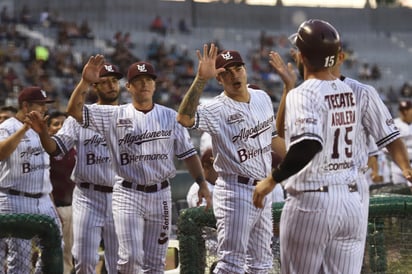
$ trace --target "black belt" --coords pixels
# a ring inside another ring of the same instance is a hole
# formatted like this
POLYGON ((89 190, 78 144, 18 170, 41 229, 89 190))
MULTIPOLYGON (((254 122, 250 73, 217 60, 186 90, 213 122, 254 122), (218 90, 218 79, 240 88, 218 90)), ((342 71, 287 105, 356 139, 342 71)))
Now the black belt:
POLYGON ((42 197, 43 195, 43 193, 29 193, 16 190, 12 189, 9 189, 5 191, 8 194, 18 196, 22 196, 30 198, 35 198, 37 199, 42 197))
POLYGON ((129 188, 144 192, 149 193, 156 192, 169 186, 169 182, 166 180, 160 183, 160 189, 158 189, 158 184, 148 185, 135 185, 134 187, 132 182, 124 181, 122 182, 122 186, 126 188, 129 188))
POLYGON ((113 191, 113 187, 106 186, 93 184, 85 182, 83 182, 79 184, 80 187, 88 189, 92 189, 96 191, 107 193, 112 193, 113 191))
MULTIPOLYGON (((314 190, 304 190, 301 192, 328 192, 329 189, 328 186, 323 186, 319 188, 314 190)), ((357 184, 351 184, 346 186, 348 186, 349 193, 350 192, 357 192, 358 190, 357 184)))
MULTIPOLYGON (((240 176, 238 176, 238 183, 243 184, 244 184, 248 185, 249 183, 252 179, 246 177, 240 176)), ((255 186, 256 186, 259 180, 253 180, 252 185, 255 186)))

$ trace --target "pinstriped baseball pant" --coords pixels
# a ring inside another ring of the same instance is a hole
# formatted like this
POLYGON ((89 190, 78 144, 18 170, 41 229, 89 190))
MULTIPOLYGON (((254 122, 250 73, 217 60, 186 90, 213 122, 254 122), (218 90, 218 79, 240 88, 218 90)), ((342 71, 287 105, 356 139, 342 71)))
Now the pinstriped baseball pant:
POLYGON ((105 261, 106 269, 109 274, 116 273, 118 243, 115 231, 112 210, 112 193, 106 193, 90 189, 80 188, 76 186, 73 192, 72 211, 73 209, 73 246, 72 251, 75 262, 76 273, 95 273, 95 269, 99 259, 98 250, 102 238, 105 246, 105 261))
POLYGON ((272 227, 271 204, 272 206, 271 194, 265 198, 265 208, 259 209, 253 205, 252 200, 254 187, 249 185, 240 184, 236 182, 225 183, 220 177, 215 186, 213 193, 213 201, 214 213, 217 221, 218 245, 218 253, 219 261, 213 273, 231 273, 249 273, 260 274, 267 273, 272 267, 272 263, 273 259, 271 249, 272 227))
POLYGON ((359 192, 349 192, 347 185, 329 186, 329 192, 319 192, 299 193, 295 195, 289 195, 282 211, 280 225, 281 271, 285 274, 315 274, 319 273, 350 274, 360 273, 362 264, 364 245, 364 211, 359 192))
POLYGON ((119 260, 117 265, 119 273, 126 274, 136 274, 143 270, 144 273, 159 274, 164 273, 166 253, 168 248, 168 242, 170 234, 171 218, 171 193, 170 186, 159 191, 151 193, 147 193, 124 187, 119 184, 115 184, 113 194, 113 212, 116 231, 119 241, 119 260))

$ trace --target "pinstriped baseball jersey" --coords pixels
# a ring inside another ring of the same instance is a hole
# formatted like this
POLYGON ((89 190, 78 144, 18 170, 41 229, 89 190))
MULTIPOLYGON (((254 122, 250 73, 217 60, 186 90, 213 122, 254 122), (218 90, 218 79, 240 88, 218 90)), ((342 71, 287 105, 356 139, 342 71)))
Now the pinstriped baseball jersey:
POLYGON ((411 161, 412 159, 412 124, 408 124, 398 117, 394 119, 394 122, 396 126, 399 130, 400 132, 400 136, 402 137, 403 141, 404 142, 408 152, 409 158, 411 161))
POLYGON ((176 122, 176 112, 172 109, 159 105, 155 104, 153 109, 149 113, 144 113, 136 110, 132 104, 117 106, 90 105, 84 107, 84 111, 83 120, 84 126, 102 133, 105 136, 114 159, 114 164, 119 175, 127 181, 148 185, 160 182, 174 176, 176 171, 173 160, 175 155, 180 160, 187 158, 197 153, 191 141, 188 131, 176 122))
MULTIPOLYGON (((396 126, 399 130, 400 132, 400 136, 402 139, 406 147, 408 153, 409 159, 412 164, 412 124, 408 124, 404 122, 400 117, 394 119, 394 122, 396 126)), ((391 162, 391 169, 392 181, 397 184, 398 183, 405 183, 409 186, 412 186, 412 183, 408 181, 404 177, 402 173, 402 171, 397 164, 392 161, 391 162)))
POLYGON ((114 186, 116 173, 112 167, 112 162, 105 138, 100 134, 89 129, 81 127, 79 123, 72 117, 68 117, 65 121, 61 129, 52 137, 65 155, 72 147, 76 147, 77 153, 76 164, 73 173, 73 179, 76 183, 85 182, 91 182, 94 184, 109 186, 114 186))
MULTIPOLYGON (((0 188, 10 188, 21 191, 31 193, 39 193, 50 194, 52 187, 49 176, 49 169, 50 167, 49 156, 42 147, 39 137, 36 132, 31 129, 29 129, 21 140, 15 151, 5 160, 0 162, 0 188)), ((20 121, 13 117, 7 120, 0 125, 0 140, 4 140, 21 128, 23 125, 20 121)))
POLYGON ((285 116, 286 126, 285 139, 287 147, 303 140, 316 140, 322 144, 322 149, 305 168, 287 180, 285 189, 305 190, 316 189, 329 184, 347 184, 356 180, 358 174, 353 157, 353 140, 359 132, 359 120, 356 103, 356 99, 351 88, 340 80, 326 81, 315 79, 308 79, 297 88, 290 91, 286 99, 286 107, 287 111, 285 116))
POLYGON ((401 136, 396 126, 388 109, 381 99, 376 89, 369 85, 364 84, 351 78, 345 78, 344 82, 350 86, 354 92, 356 98, 359 103, 359 106, 362 116, 361 124, 374 139, 379 149, 381 149, 401 136))
POLYGON ((260 179, 265 178, 271 169, 271 144, 272 138, 276 136, 274 113, 270 98, 264 91, 247 88, 250 95, 250 103, 245 103, 236 101, 228 97, 223 93, 218 96, 211 102, 198 107, 196 115, 196 121, 194 127, 207 132, 212 136, 213 148, 213 155, 215 155, 214 167, 219 174, 235 174, 250 178, 260 179))

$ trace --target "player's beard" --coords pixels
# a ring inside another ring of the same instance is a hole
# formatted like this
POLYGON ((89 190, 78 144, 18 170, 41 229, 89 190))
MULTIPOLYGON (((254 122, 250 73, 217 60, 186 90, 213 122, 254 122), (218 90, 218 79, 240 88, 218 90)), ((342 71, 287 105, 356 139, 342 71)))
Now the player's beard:
POLYGON ((116 93, 116 96, 108 96, 104 93, 98 92, 98 95, 102 104, 111 104, 119 100, 120 92, 116 93))

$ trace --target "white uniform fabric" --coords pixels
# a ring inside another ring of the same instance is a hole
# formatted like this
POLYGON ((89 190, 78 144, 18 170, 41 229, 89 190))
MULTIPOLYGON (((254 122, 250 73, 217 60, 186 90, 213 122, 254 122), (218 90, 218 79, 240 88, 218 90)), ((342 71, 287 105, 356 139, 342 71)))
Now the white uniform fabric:
MULTIPOLYGON (((407 149, 409 158, 412 164, 412 124, 408 124, 404 122, 400 117, 394 119, 394 123, 398 128, 400 132, 401 137, 407 149)), ((395 162, 391 161, 391 168, 392 182, 395 184, 406 184, 411 187, 412 183, 406 180, 406 179, 403 175, 401 169, 397 166, 395 162)))
MULTIPOLYGON (((350 86, 354 93, 356 98, 358 110, 362 115, 360 122, 363 128, 360 133, 355 136, 354 145, 354 156, 355 166, 360 169, 359 178, 357 183, 359 193, 361 196, 363 207, 365 217, 363 221, 363 246, 366 241, 368 220, 369 204, 369 187, 372 182, 370 174, 367 170, 368 157, 379 154, 379 150, 399 137, 399 132, 393 124, 387 121, 392 121, 392 117, 388 109, 381 99, 377 91, 372 86, 361 83, 353 79, 345 77, 344 82, 350 86), (378 142, 380 147, 376 146, 378 142)), ((362 252, 361 257, 364 257, 362 252)))
POLYGON ((59 146, 61 151, 65 154, 75 146, 77 152, 76 163, 72 174, 73 180, 76 184, 73 194, 72 208, 73 212, 73 246, 72 251, 75 262, 76 273, 86 273, 90 274, 95 273, 95 269, 99 259, 98 249, 103 238, 105 250, 105 265, 108 273, 117 273, 117 259, 118 244, 115 231, 114 222, 112 211, 112 193, 103 192, 89 188, 84 188, 79 185, 82 183, 88 183, 92 185, 97 185, 113 187, 116 180, 116 174, 113 169, 110 154, 104 137, 100 134, 92 130, 81 127, 79 123, 72 117, 68 117, 65 121, 62 128, 52 137, 59 146))
MULTIPOLYGON (((50 163, 49 162, 49 156, 42 146, 38 134, 30 128, 26 133, 13 153, 6 159, 0 162, 0 213, 20 213, 43 214, 47 215, 53 218, 59 227, 61 233, 61 224, 54 206, 49 195, 52 189, 49 174, 50 163), (43 193, 43 195, 39 198, 11 195, 6 192, 10 189, 33 194, 43 193)), ((13 238, 9 240, 8 273, 12 274, 31 273, 31 246, 32 244, 30 240, 22 240, 13 238)), ((24 126, 20 121, 13 117, 0 124, 0 140, 4 140, 24 126)), ((0 258, 3 263, 5 258, 0 258)))
POLYGON ((364 216, 361 199, 359 192, 350 192, 348 185, 356 183, 359 176, 358 169, 355 165, 353 141, 360 130, 360 114, 355 96, 351 88, 340 80, 326 81, 315 79, 310 79, 305 81, 299 86, 289 92, 286 98, 285 133, 285 140, 288 148, 292 145, 303 140, 317 140, 322 146, 322 150, 316 154, 306 167, 286 180, 285 188, 289 194, 282 211, 280 224, 281 266, 282 273, 360 273, 362 263, 363 245, 362 241, 364 216), (328 186, 328 192, 301 192, 309 190, 313 191, 328 186))
POLYGON ((248 88, 250 99, 249 103, 236 102, 222 93, 208 103, 198 107, 194 127, 207 132, 211 135, 213 144, 214 166, 219 176, 215 184, 213 195, 213 202, 214 214, 217 221, 218 243, 218 253, 219 261, 215 269, 215 273, 266 273, 272 266, 272 256, 270 247, 272 234, 272 222, 271 213, 272 203, 271 196, 266 196, 264 209, 259 209, 254 206, 252 200, 254 187, 251 182, 267 177, 271 170, 271 145, 272 139, 276 134, 273 107, 269 96, 263 91, 248 88), (250 178, 249 184, 242 184, 238 182, 238 176, 250 178))
POLYGON ((160 190, 160 183, 167 180, 175 175, 176 171, 173 160, 175 155, 180 161, 198 153, 191 142, 189 132, 176 122, 176 111, 160 105, 155 104, 153 109, 146 113, 137 111, 132 104, 118 106, 109 106, 95 105, 85 106, 83 116, 84 126, 99 132, 104 136, 112 156, 113 164, 118 175, 134 186, 138 185, 151 186, 158 185, 158 191, 150 193, 124 187, 122 182, 117 182, 114 187, 113 194, 113 212, 116 230, 119 242, 119 254, 118 269, 122 274, 131 273, 139 273, 140 268, 146 273, 163 273, 171 223, 171 197, 170 186, 160 190))

